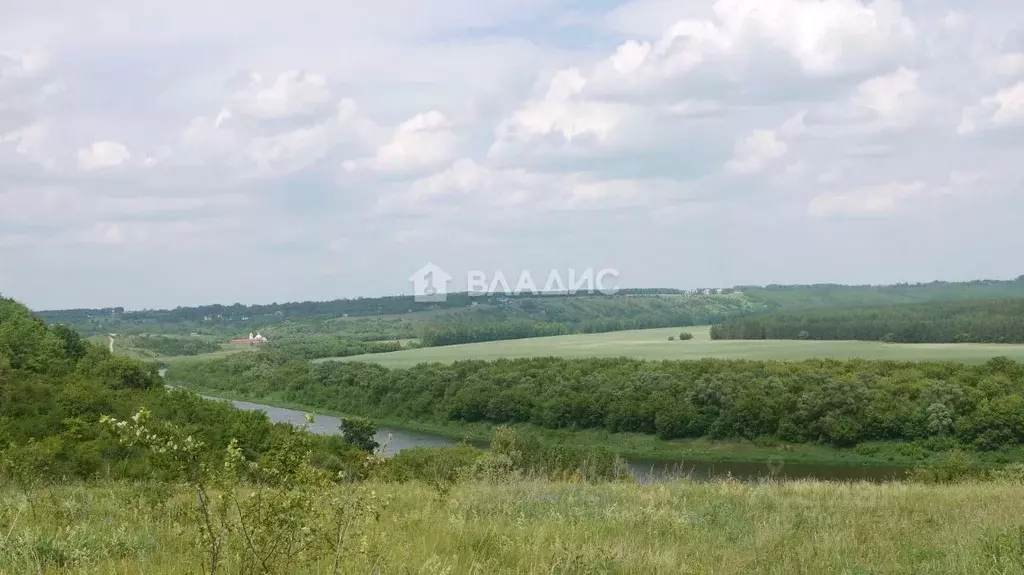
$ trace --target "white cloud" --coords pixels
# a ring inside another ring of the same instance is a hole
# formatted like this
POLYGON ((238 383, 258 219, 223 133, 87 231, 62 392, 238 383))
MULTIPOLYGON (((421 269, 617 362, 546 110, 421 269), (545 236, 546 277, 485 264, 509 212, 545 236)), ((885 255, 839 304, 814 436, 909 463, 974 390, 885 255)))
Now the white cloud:
POLYGON ((28 49, 0 51, 0 81, 9 78, 19 78, 37 75, 48 67, 51 61, 50 54, 39 45, 28 49))
POLYGON ((637 286, 779 281, 932 279, 938 262, 955 274, 992 275, 1008 267, 1006 254, 958 259, 942 234, 953 222, 974 253, 993 253, 984 244, 1020 245, 1024 237, 1010 217, 1024 209, 1016 192, 1024 182, 1016 125, 1022 124, 1021 95, 1024 5, 988 0, 959 5, 887 0, 622 0, 585 6, 547 0, 443 0, 425 3, 298 0, 298 7, 236 1, 145 4, 97 0, 53 10, 32 2, 6 7, 0 26, 0 229, 3 291, 40 305, 132 303, 171 305, 248 298, 252 301, 395 293, 406 285, 391 283, 394 269, 445 255, 458 265, 631 263, 629 283, 637 286), (708 239, 688 257, 685 278, 646 255, 650 245, 673 245, 682 235, 708 239), (123 275, 137 244, 161 259, 161 269, 144 277, 123 275), (77 289, 69 296, 52 269, 75 273, 77 289), (770 255, 796 249, 800 266, 774 261, 770 255), (326 280, 318 270, 338 270, 342 259, 347 271, 326 280), (888 218, 828 218, 846 214, 886 214, 888 218), (880 258, 869 242, 896 247, 880 258), (961 133, 996 132, 981 140, 957 136, 961 133), (104 274, 94 290, 83 275, 104 274), (224 246, 215 259, 200 245, 224 246), (357 245, 364 236, 382 239, 369 247, 357 245), (926 238, 905 258, 915 238, 926 238))
POLYGON ((12 144, 15 152, 37 162, 48 163, 43 151, 49 132, 47 124, 42 121, 23 128, 0 135, 0 144, 12 144))
POLYGON ((901 66, 897 71, 870 79, 859 85, 852 99, 854 105, 872 111, 886 125, 901 127, 911 124, 927 112, 932 102, 930 98, 923 93, 919 85, 919 73, 901 66))
POLYGON ((89 147, 79 150, 77 156, 78 164, 81 169, 89 171, 119 166, 131 158, 131 154, 122 143, 106 140, 92 143, 89 147))
POLYGON ((495 141, 488 154, 493 157, 516 151, 517 147, 529 145, 538 140, 554 136, 562 144, 573 143, 581 140, 585 143, 606 143, 632 114, 630 107, 619 103, 588 100, 580 96, 588 82, 578 68, 568 68, 558 72, 551 81, 547 92, 542 99, 528 103, 498 125, 495 131, 495 141))
POLYGON ((282 118, 313 111, 331 102, 332 96, 325 77, 321 74, 292 70, 280 74, 271 83, 260 73, 252 74, 248 85, 232 98, 231 105, 242 113, 262 118, 282 118))
POLYGON ((396 128, 390 141, 377 149, 375 157, 357 161, 347 161, 344 166, 349 171, 365 168, 377 171, 390 172, 400 172, 420 170, 437 166, 451 160, 456 152, 458 138, 450 121, 438 111, 433 110, 415 116, 407 120, 396 128))
POLYGON ((814 197, 808 206, 808 214, 818 217, 838 214, 855 215, 883 214, 894 211, 907 201, 921 196, 926 193, 927 187, 923 182, 902 183, 896 182, 887 184, 863 188, 844 193, 823 194, 814 197))
POLYGON ((1000 90, 977 103, 964 109, 958 129, 958 133, 965 135, 980 131, 992 130, 1016 126, 1024 123, 1024 80, 1010 87, 1000 90))
POLYGON ((725 73, 734 72, 763 56, 777 53, 786 56, 803 74, 813 77, 826 77, 868 71, 913 47, 917 35, 914 24, 904 14, 898 0, 877 0, 865 4, 857 0, 718 0, 713 5, 711 18, 688 18, 677 21, 655 42, 627 42, 600 68, 603 81, 649 84, 692 72, 703 66, 713 66, 725 73))
POLYGON ((799 136, 805 130, 804 121, 805 113, 801 112, 789 119, 778 130, 755 130, 735 145, 734 156, 726 165, 726 169, 742 174, 750 174, 759 172, 772 162, 786 155, 789 151, 789 146, 786 141, 799 136))
POLYGON ((787 144, 780 139, 774 130, 756 130, 736 145, 735 157, 727 163, 727 168, 736 172, 746 174, 757 172, 763 169, 768 163, 785 155, 788 150, 787 144))
POLYGON ((354 154, 369 146, 376 136, 377 127, 360 112, 354 100, 345 97, 336 104, 333 114, 324 119, 309 119, 282 127, 274 124, 268 130, 259 124, 251 125, 244 122, 236 122, 233 114, 223 109, 216 117, 204 116, 194 118, 182 132, 176 145, 155 159, 155 163, 226 168, 230 174, 248 177, 277 177, 304 169, 324 158, 335 149, 351 146, 354 154))

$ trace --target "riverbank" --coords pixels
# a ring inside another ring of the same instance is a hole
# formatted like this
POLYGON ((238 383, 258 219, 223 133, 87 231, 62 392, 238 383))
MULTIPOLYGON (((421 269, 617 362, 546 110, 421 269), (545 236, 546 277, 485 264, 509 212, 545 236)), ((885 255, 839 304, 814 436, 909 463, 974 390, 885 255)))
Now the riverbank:
MULTIPOLYGON (((1020 533, 1024 506, 1019 483, 966 483, 950 486, 937 485, 797 482, 755 484, 674 482, 650 485, 620 484, 587 485, 538 481, 499 483, 472 482, 455 485, 443 499, 432 486, 419 483, 367 485, 382 506, 378 519, 358 525, 341 556, 339 573, 484 573, 497 575, 527 573, 627 573, 661 575, 685 573, 898 573, 933 574, 1021 573, 1024 548, 1020 533)), ((0 488, 0 573, 57 572, 177 574, 203 572, 206 549, 196 541, 195 527, 181 518, 190 517, 196 496, 178 485, 142 484, 56 485, 30 498, 14 487, 0 488)), ((336 558, 333 551, 297 556, 291 570, 330 574, 336 558)), ((241 533, 228 533, 221 558, 224 572, 237 572, 241 533)), ((306 519, 313 524, 328 520, 325 505, 306 519)))
MULTIPOLYGON (((624 458, 663 466, 674 463, 752 463, 770 465, 812 465, 854 467, 879 467, 888 475, 903 469, 940 464, 948 454, 941 452, 929 452, 913 444, 885 443, 866 445, 851 449, 842 449, 818 445, 767 443, 762 444, 744 441, 716 441, 705 439, 676 440, 666 441, 650 435, 615 433, 599 430, 553 430, 526 424, 513 426, 536 436, 544 443, 563 443, 586 447, 601 446, 611 450, 624 458)), ((488 444, 496 426, 484 423, 436 422, 373 417, 377 425, 415 433, 427 434, 478 445, 488 444)), ((315 406, 286 401, 278 397, 254 397, 195 387, 185 387, 203 395, 229 400, 249 402, 275 407, 338 417, 357 415, 341 413, 315 406)), ((981 467, 993 467, 1024 458, 1016 453, 971 454, 981 467)))

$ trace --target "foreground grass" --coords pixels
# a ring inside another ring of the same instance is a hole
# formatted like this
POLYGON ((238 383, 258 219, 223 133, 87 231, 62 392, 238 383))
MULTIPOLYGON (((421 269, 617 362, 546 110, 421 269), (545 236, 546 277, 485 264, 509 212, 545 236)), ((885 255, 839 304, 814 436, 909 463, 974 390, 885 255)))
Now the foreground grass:
MULTIPOLYGON (((777 484, 691 483, 582 485, 533 481, 506 484, 470 483, 456 485, 446 498, 420 483, 371 485, 388 504, 377 521, 368 523, 345 552, 342 573, 500 574, 599 573, 671 574, 690 573, 1024 573, 1024 504, 1019 483, 977 483, 956 485, 784 483, 777 484)), ((0 489, 0 573, 42 572, 182 574, 202 572, 202 547, 196 544, 185 510, 195 500, 185 491, 162 486, 113 484, 94 486, 61 486, 37 490, 29 501, 18 489, 0 489), (156 490, 175 491, 166 504, 154 504, 156 490)), ((295 572, 330 573, 333 557, 322 557, 295 572)), ((229 560, 225 572, 238 572, 229 560)))
POLYGON ((682 328, 668 328, 592 334, 582 334, 467 344, 318 360, 323 361, 357 361, 378 363, 385 366, 403 368, 426 362, 449 363, 460 360, 491 360, 511 358, 554 356, 571 358, 594 357, 629 357, 654 360, 683 360, 707 358, 765 360, 800 360, 818 358, 845 359, 886 359, 904 361, 956 361, 968 363, 983 363, 996 356, 1004 356, 1024 362, 1024 345, 976 344, 892 344, 856 341, 746 340, 710 340, 708 326, 682 328), (694 339, 686 341, 668 341, 669 336, 677 336, 683 331, 694 333, 694 339))

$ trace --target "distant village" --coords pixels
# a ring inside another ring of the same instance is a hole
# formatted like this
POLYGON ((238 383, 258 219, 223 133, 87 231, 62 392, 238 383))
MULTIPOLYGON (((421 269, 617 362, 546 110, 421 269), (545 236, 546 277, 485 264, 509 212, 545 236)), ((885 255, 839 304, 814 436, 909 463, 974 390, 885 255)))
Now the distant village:
POLYGON ((240 338, 232 339, 230 343, 237 344, 258 344, 267 343, 268 339, 264 336, 259 333, 254 334, 250 333, 248 338, 240 338))

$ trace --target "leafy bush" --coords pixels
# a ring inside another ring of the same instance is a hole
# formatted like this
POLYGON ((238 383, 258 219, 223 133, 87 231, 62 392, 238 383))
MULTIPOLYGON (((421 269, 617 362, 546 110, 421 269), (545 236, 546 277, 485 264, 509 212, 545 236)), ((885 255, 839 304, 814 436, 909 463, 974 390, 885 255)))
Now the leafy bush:
POLYGON ((347 417, 342 418, 340 428, 343 434, 343 440, 347 443, 359 449, 368 453, 374 453, 380 444, 374 439, 378 427, 372 422, 363 418, 347 417))

